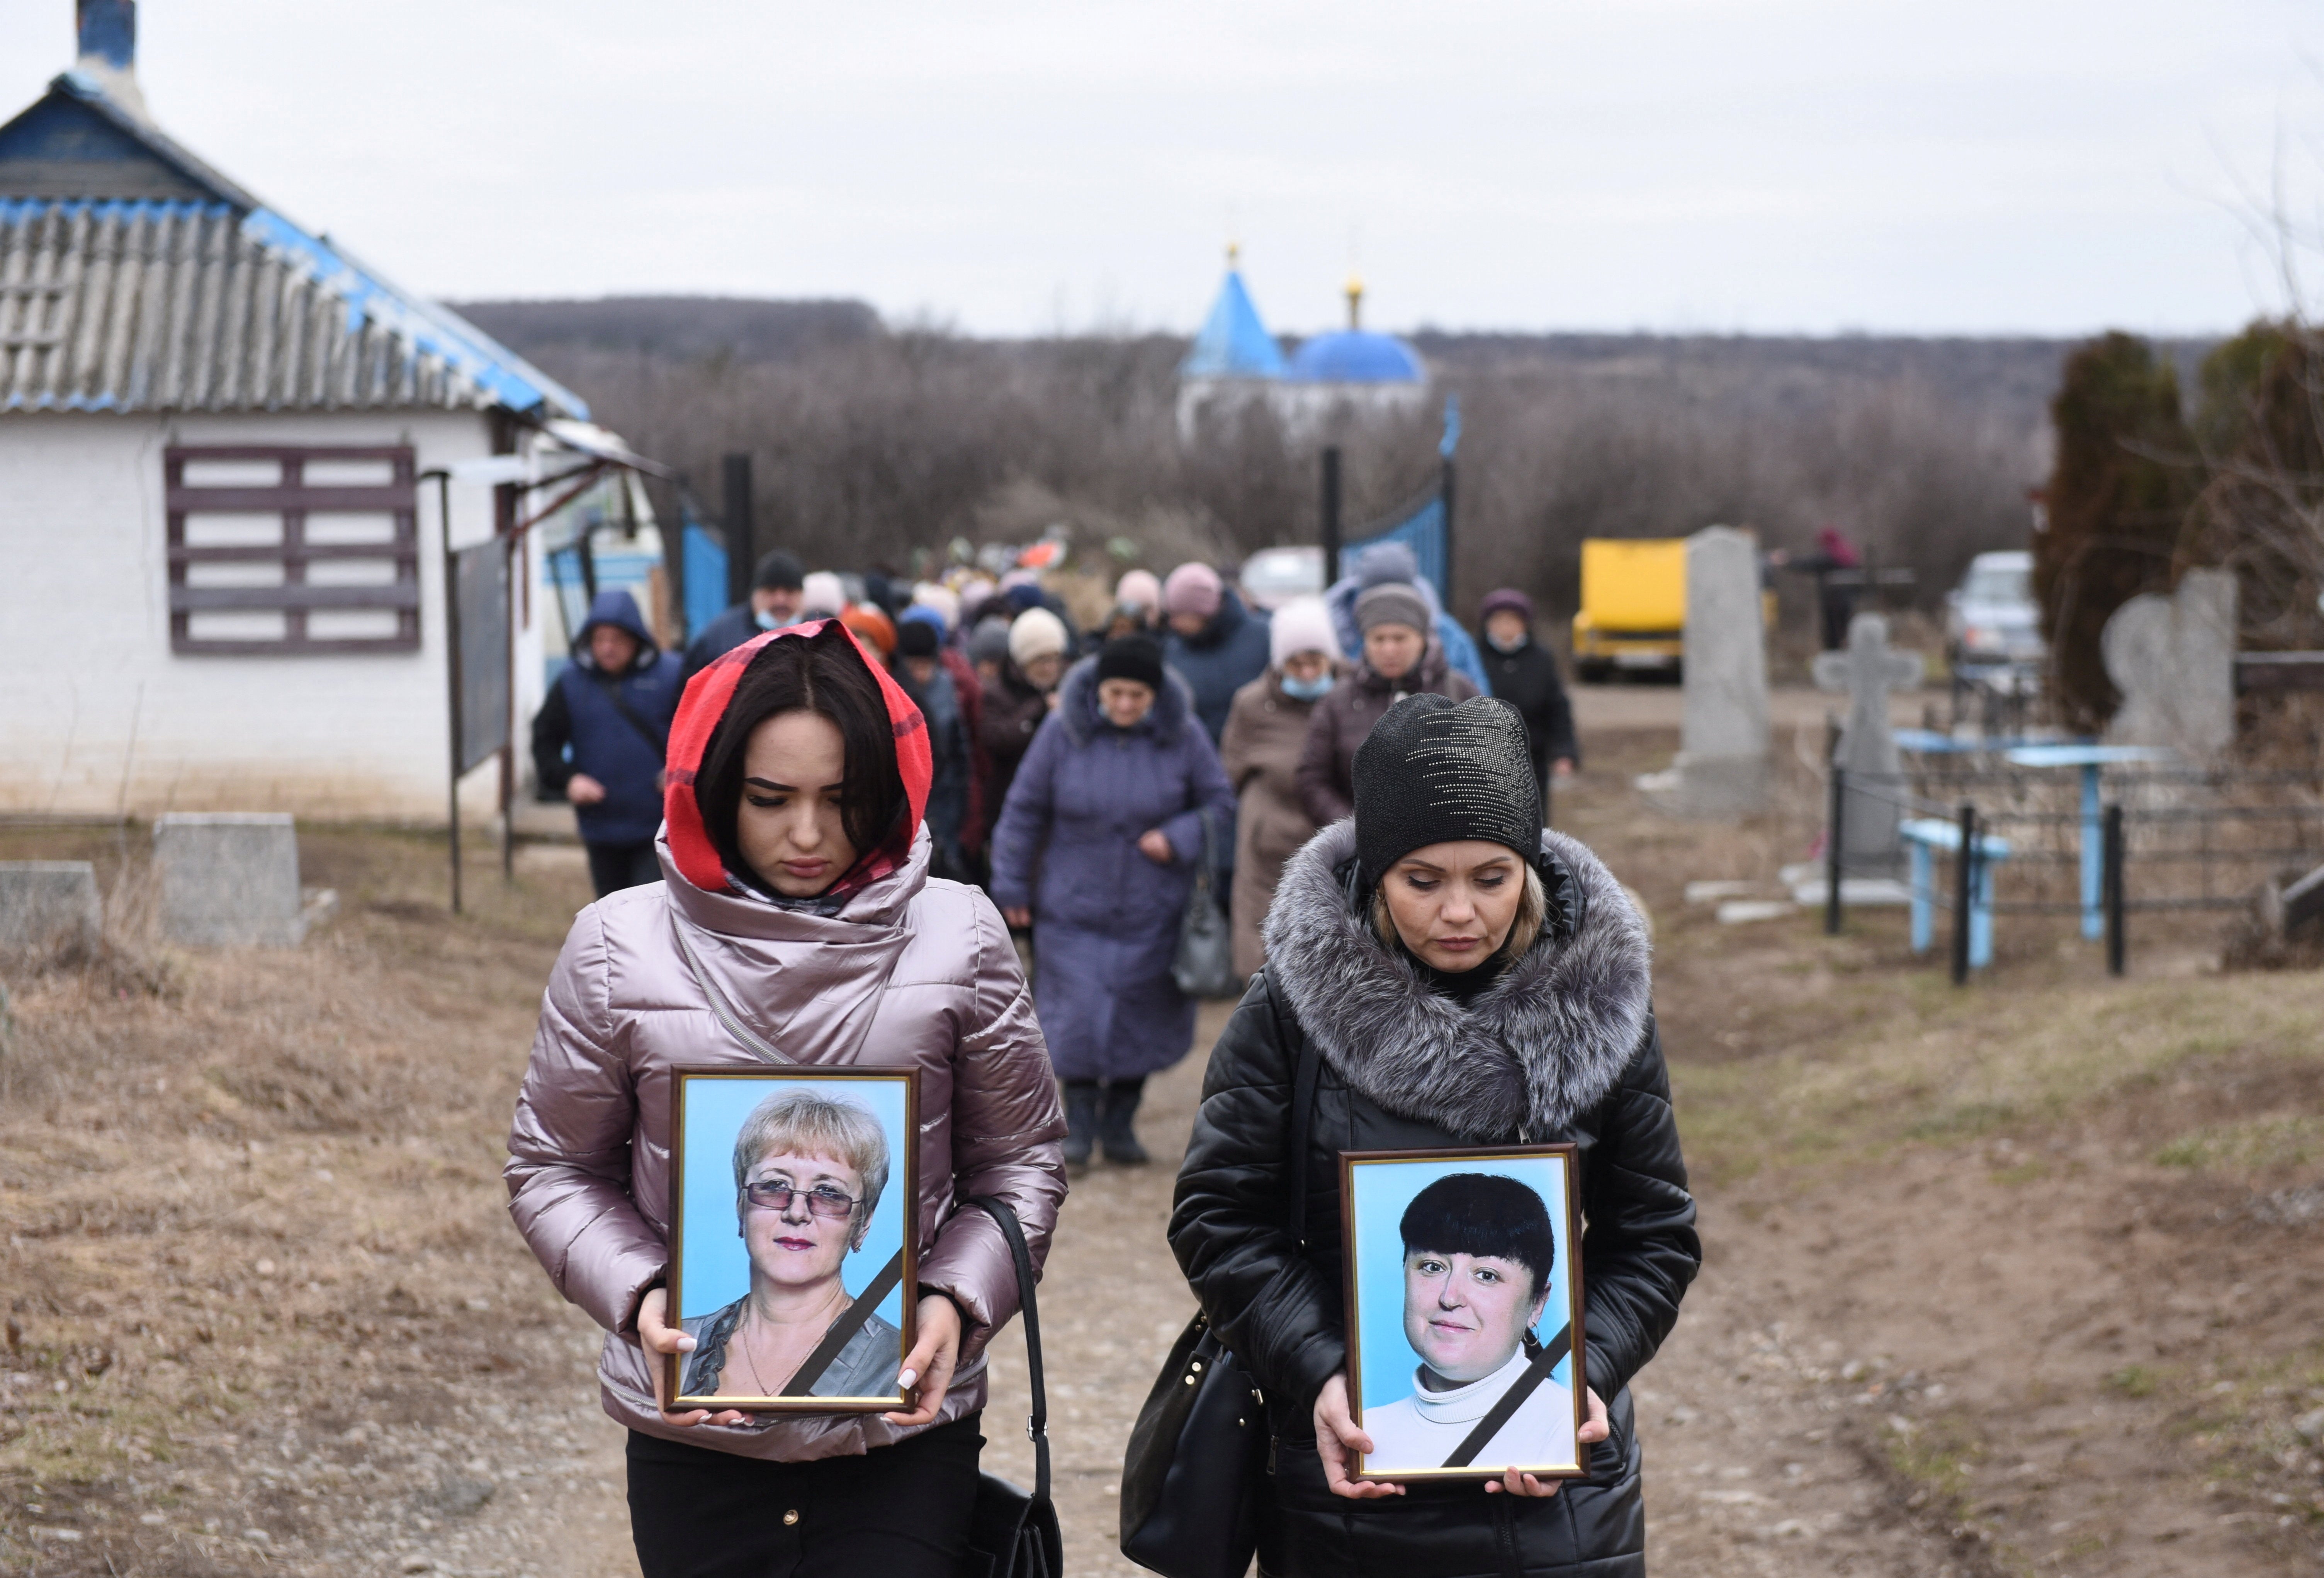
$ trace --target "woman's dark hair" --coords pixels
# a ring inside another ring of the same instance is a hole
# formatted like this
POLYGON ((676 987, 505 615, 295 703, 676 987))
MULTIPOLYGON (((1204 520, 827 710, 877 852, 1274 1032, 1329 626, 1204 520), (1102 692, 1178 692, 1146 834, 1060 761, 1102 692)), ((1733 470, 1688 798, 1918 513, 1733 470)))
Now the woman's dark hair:
POLYGON ((1547 1209, 1533 1188, 1503 1175, 1450 1174, 1423 1187, 1407 1206, 1399 1223, 1405 1250, 1494 1257, 1523 1264, 1534 1276, 1531 1297, 1539 1297, 1546 1287, 1555 1260, 1555 1240, 1547 1209))
POLYGON ((810 637, 773 640, 752 660, 706 749, 695 789, 706 831, 730 873, 763 889, 763 881, 741 854, 736 827, 750 737, 760 724, 784 713, 807 710, 827 719, 837 728, 844 743, 843 826, 859 858, 881 846, 904 812, 908 798, 898 765, 894 729, 878 681, 839 623, 835 620, 810 637))

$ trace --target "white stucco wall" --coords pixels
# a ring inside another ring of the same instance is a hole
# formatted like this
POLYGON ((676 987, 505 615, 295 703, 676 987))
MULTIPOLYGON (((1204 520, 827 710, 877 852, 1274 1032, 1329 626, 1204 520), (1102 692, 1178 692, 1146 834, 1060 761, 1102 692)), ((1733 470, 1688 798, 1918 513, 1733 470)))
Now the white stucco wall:
MULTIPOLYGON (((0 810, 152 814, 170 809, 288 810, 303 816, 444 822, 448 749, 440 522, 434 483, 420 486, 420 651, 396 654, 317 657, 180 656, 171 651, 161 454, 171 444, 413 445, 420 471, 489 453, 488 421, 481 412, 174 418, 37 413, 0 415, 0 810)), ((455 544, 489 536, 493 504, 488 487, 451 488, 455 544)), ((537 637, 521 632, 517 644, 518 719, 528 720, 539 703, 541 669, 537 637)), ((464 817, 488 816, 497 802, 497 771, 488 763, 463 783, 464 817)))

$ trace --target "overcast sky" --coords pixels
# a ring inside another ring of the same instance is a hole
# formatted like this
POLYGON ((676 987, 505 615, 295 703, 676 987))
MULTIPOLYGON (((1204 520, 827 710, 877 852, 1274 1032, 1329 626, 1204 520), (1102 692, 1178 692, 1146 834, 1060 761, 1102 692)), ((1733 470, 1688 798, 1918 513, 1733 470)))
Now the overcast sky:
MULTIPOLYGON (((1231 236, 1269 327, 1301 333, 1333 324, 1351 265, 1368 281, 1368 321, 1391 328, 2077 333, 2112 324, 2153 332, 2227 328, 2281 300, 2281 287, 2246 220, 2281 171, 2303 217, 2324 182, 2324 14, 2309 0, 1180 0, 1135 6, 1084 0, 949 3, 641 0, 144 0, 138 75, 162 126, 296 221, 329 233, 403 284, 448 298, 652 292, 860 296, 883 311, 993 334, 1099 328, 1192 330, 1209 301, 1231 236)), ((0 0, 0 115, 30 100, 72 57, 72 0, 0 0)))

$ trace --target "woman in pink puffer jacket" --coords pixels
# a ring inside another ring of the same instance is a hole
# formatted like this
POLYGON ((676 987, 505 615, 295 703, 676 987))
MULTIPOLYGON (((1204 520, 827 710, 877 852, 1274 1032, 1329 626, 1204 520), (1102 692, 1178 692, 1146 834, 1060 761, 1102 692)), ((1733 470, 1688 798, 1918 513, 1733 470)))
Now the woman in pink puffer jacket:
POLYGON ((510 1140, 512 1215, 559 1290, 609 1330, 598 1372, 606 1412, 627 1427, 632 1530, 645 1578, 749 1573, 950 1574, 962 1555, 975 1492, 986 1343, 1018 1310, 1010 1251, 990 1216, 954 1206, 965 1195, 1000 1195, 1018 1214, 1039 1264, 1066 1188, 1057 1143, 1064 1130, 1046 1048, 1006 927, 981 891, 927 876, 930 844, 920 822, 931 776, 925 724, 908 699, 835 620, 763 635, 722 657, 690 681, 671 734, 660 859, 666 881, 611 894, 578 916, 551 977, 510 1140), (919 1407, 908 1414, 816 1416, 662 1411, 650 1355, 692 1349, 665 1305, 671 1069, 681 1066, 762 1064, 752 1038, 793 1064, 910 1067, 920 1070, 918 1343, 904 1362, 919 1384, 919 1407))

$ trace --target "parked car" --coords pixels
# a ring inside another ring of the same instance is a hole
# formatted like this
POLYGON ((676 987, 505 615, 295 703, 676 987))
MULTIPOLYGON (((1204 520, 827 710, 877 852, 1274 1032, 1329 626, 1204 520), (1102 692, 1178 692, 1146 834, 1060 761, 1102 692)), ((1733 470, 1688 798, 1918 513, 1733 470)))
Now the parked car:
POLYGON ((1979 553, 1972 559, 1960 585, 1947 595, 1946 651, 1949 662, 1957 675, 1981 678, 2001 669, 2040 670, 2047 653, 2040 628, 2040 611, 2032 586, 2033 555, 2020 550, 1979 553))
POLYGON ((1244 602, 1270 612, 1298 596, 1317 595, 1324 591, 1323 552, 1318 546, 1290 546, 1265 549, 1252 554, 1242 565, 1238 578, 1244 602))

